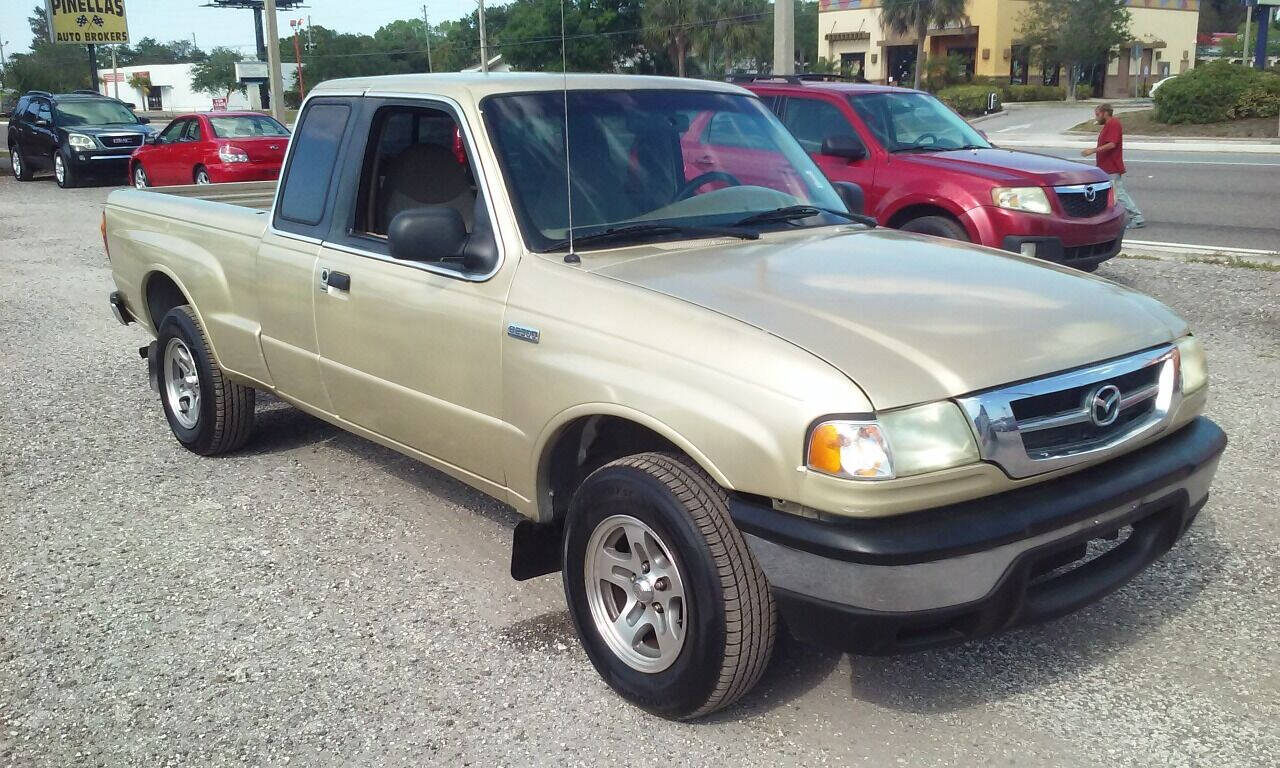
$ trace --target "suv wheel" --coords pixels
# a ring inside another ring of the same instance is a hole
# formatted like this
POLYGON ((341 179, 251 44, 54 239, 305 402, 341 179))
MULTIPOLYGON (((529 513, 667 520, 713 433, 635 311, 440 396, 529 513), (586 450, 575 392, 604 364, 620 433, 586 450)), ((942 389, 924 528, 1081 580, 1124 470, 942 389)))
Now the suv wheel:
POLYGON ((182 305, 170 311, 160 323, 157 339, 159 356, 159 382, 163 410, 175 436, 184 447, 197 454, 210 455, 232 451, 242 446, 250 436, 254 421, 255 389, 229 380, 214 360, 207 338, 190 306, 182 305))
POLYGON ((59 187, 66 188, 72 188, 76 186, 77 180, 71 164, 65 160, 64 156, 60 151, 54 154, 54 173, 55 179, 59 187))
POLYGON ((21 153, 19 146, 13 144, 10 148, 10 155, 12 168, 15 178, 19 181, 30 181, 33 177, 32 173, 21 153))
POLYGON ((933 216, 926 216, 910 220, 899 228, 903 231, 912 232, 968 242, 969 238, 963 226, 956 221, 945 216, 935 215, 933 216))
POLYGON ((731 704, 756 684, 770 659, 776 632, 776 609, 766 580, 741 534, 729 518, 726 493, 697 466, 680 456, 647 452, 619 459, 591 473, 574 496, 566 525, 563 559, 564 588, 575 627, 590 660, 607 683, 625 699, 658 715, 682 719, 696 718, 731 704))

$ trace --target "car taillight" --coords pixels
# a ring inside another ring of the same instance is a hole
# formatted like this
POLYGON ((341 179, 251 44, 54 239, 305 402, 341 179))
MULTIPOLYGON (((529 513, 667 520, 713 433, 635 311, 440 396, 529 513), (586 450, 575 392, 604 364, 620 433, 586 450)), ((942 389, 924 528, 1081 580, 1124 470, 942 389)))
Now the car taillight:
POLYGON ((106 216, 104 209, 100 223, 100 231, 105 251, 109 262, 111 260, 107 238, 106 216))
POLYGON ((232 163, 249 162, 249 158, 246 152, 242 149, 236 146, 228 144, 219 145, 218 153, 219 159, 224 163, 232 163))

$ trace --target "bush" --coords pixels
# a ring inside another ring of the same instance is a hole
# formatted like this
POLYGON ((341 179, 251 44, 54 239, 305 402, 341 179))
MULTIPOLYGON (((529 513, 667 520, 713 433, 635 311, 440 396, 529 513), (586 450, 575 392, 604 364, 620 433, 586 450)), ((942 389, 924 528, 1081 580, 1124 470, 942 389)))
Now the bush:
POLYGON ((1093 89, 1091 84, 1081 83, 1076 85, 1076 98, 1079 100, 1086 100, 1093 97, 1093 89))
POLYGON ((1009 85, 1006 90, 1005 101, 1010 102, 1049 101, 1061 101, 1066 99, 1066 87, 1037 84, 1029 84, 1027 85, 1009 85))
POLYGON ((957 54, 949 54, 945 57, 930 57, 926 63, 926 69, 923 86, 925 90, 936 93, 946 87, 965 83, 966 64, 965 59, 957 54))
POLYGON ((1200 65, 1162 85, 1154 98, 1157 120, 1166 123, 1186 123, 1199 124, 1217 122, 1246 117, 1268 117, 1280 114, 1280 75, 1218 61, 1200 65))
POLYGON ((996 100, 995 111, 999 111, 1001 107, 1001 98, 999 89, 991 86, 970 84, 952 86, 939 90, 936 97, 962 115, 969 116, 975 116, 987 113, 989 94, 996 94, 996 100))

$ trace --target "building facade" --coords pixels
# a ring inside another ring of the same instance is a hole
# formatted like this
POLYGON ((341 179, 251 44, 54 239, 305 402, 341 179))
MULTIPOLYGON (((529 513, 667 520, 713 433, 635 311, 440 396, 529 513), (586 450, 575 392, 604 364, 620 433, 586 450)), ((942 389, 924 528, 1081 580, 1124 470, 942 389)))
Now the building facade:
MULTIPOLYGON (((1133 39, 1128 47, 1083 75, 1106 98, 1130 96, 1162 78, 1194 67, 1200 0, 1128 0, 1133 39)), ((1030 50, 1020 39, 1021 23, 1031 4, 1026 0, 968 0, 966 7, 967 23, 929 31, 925 46, 927 58, 956 55, 964 61, 969 75, 1005 79, 1012 83, 1034 83, 1059 84, 1065 75, 1061 70, 1042 72, 1030 50)), ((819 0, 819 54, 839 65, 844 72, 875 82, 910 85, 917 52, 914 36, 890 34, 881 23, 880 0, 819 0)))
MULTIPOLYGON (((135 104, 138 111, 161 112, 182 112, 211 110, 215 96, 207 93, 198 93, 192 87, 192 63, 142 65, 99 70, 99 92, 135 104)), ((232 91, 225 106, 231 110, 260 108, 257 87, 249 83, 245 93, 232 91)), ((297 64, 281 62, 282 74, 286 89, 294 87, 297 64)))

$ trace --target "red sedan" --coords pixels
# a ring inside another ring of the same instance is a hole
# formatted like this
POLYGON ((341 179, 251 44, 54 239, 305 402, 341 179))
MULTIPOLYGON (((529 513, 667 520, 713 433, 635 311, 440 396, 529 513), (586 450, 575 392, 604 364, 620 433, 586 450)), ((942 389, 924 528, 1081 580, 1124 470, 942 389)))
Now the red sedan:
POLYGON ((289 138, 289 130, 270 116, 251 112, 218 112, 180 115, 154 138, 133 152, 130 167, 130 176, 135 187, 270 180, 277 179, 289 138))

